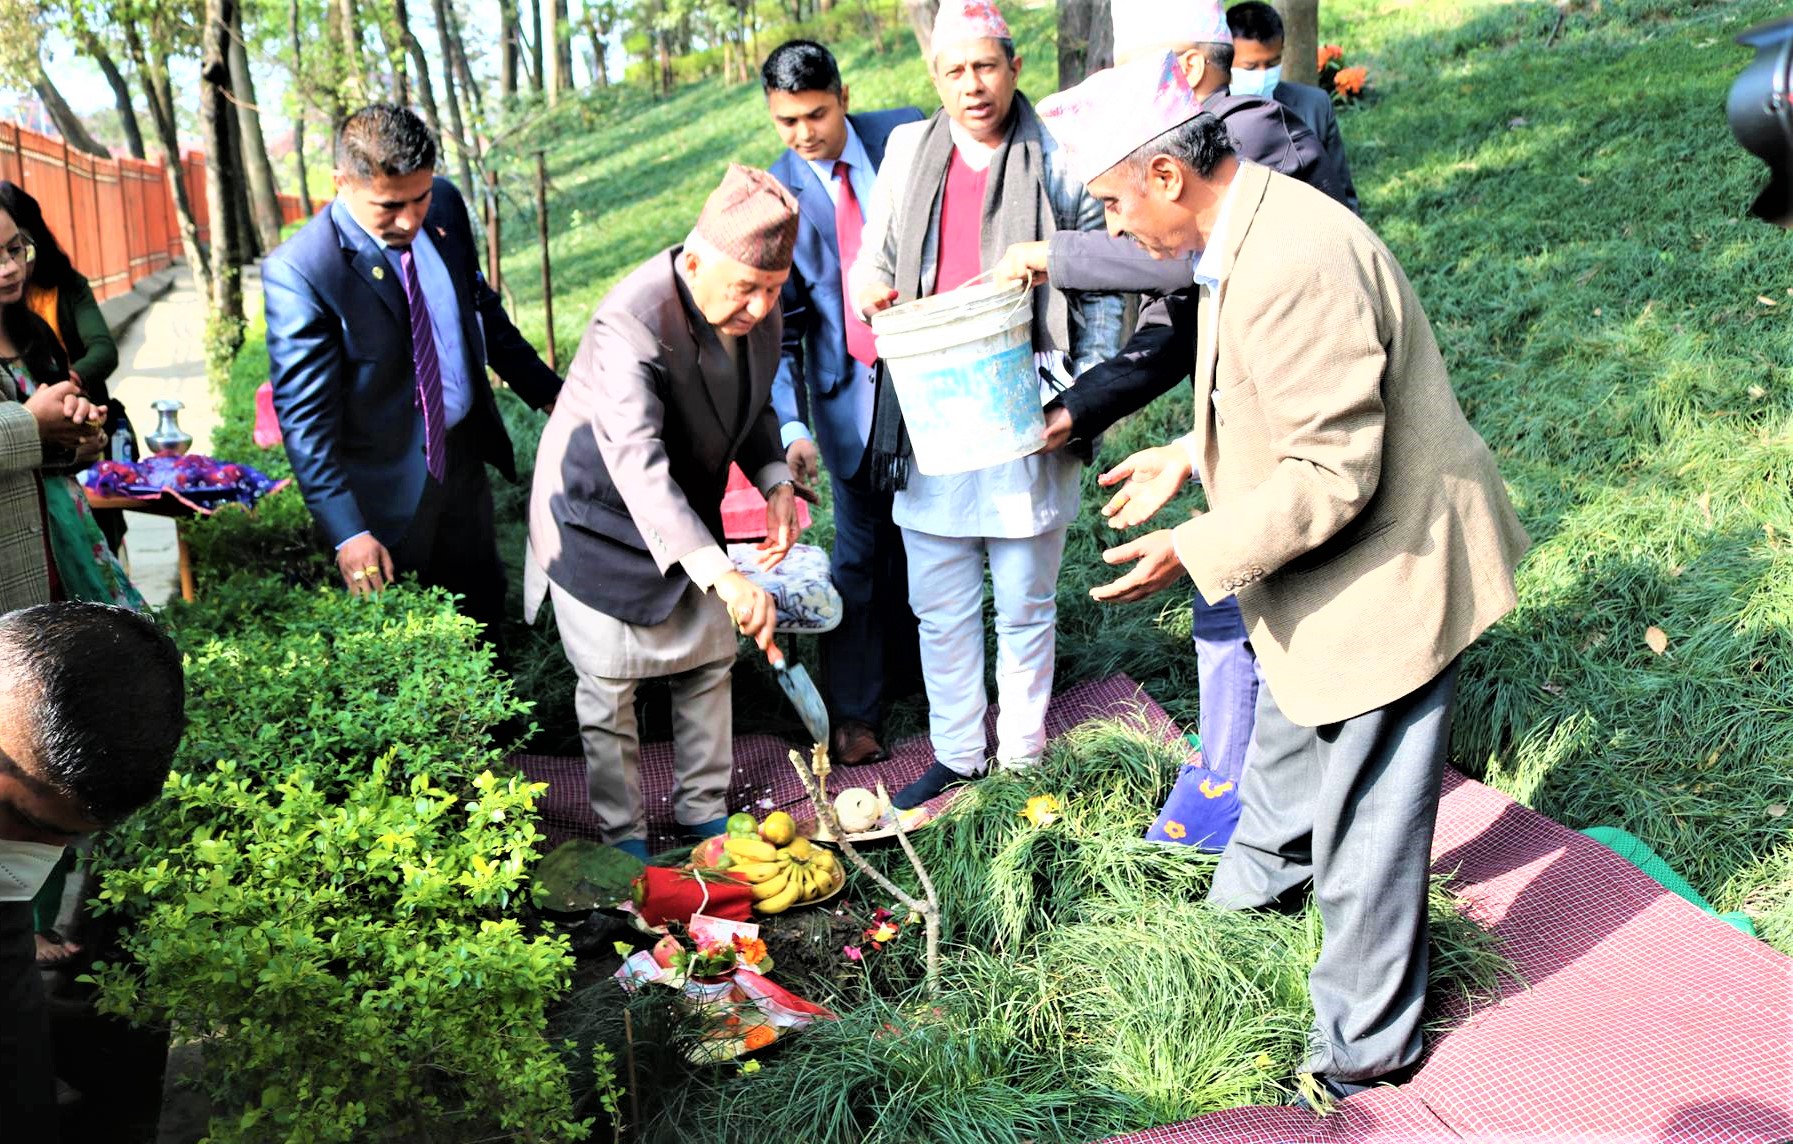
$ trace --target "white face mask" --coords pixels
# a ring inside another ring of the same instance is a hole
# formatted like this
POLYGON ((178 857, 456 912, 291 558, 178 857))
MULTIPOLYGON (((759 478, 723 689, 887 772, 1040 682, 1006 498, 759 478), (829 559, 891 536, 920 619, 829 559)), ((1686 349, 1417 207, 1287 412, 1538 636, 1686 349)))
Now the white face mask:
POLYGON ((0 840, 0 902, 30 901, 34 898, 62 858, 65 847, 57 845, 20 841, 0 840))
POLYGON ((1232 68, 1230 88, 1232 94, 1268 98, 1280 82, 1281 64, 1260 69, 1248 70, 1232 68))

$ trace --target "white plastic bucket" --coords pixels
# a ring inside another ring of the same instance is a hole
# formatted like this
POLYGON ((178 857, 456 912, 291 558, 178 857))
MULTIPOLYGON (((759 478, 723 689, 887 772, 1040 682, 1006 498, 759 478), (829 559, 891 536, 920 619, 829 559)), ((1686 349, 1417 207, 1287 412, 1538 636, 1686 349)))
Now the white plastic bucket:
POLYGON ((883 311, 872 317, 879 350, 893 380, 913 448, 915 465, 924 475, 941 476, 987 468, 1034 453, 1044 442, 1045 426, 1031 334, 1031 288, 1018 284, 969 286, 883 311))

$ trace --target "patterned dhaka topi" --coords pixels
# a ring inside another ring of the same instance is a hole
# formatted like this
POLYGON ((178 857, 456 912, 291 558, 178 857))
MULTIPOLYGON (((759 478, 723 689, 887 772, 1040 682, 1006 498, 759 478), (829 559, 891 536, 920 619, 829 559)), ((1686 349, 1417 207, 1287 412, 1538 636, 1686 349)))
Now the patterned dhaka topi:
POLYGON ((1013 39, 1011 31, 1002 15, 990 0, 946 0, 939 8, 930 38, 931 50, 937 51, 946 45, 986 39, 1013 39))
POLYGON ((1167 52, 1097 72, 1075 87, 1053 94, 1040 102, 1037 111, 1041 121, 1066 152, 1073 177, 1087 184, 1151 141, 1196 117, 1202 111, 1175 54, 1167 52))
POLYGON ((754 269, 770 272, 789 270, 798 231, 798 205, 796 199, 776 178, 761 170, 731 163, 719 187, 709 195, 695 231, 721 254, 754 269))

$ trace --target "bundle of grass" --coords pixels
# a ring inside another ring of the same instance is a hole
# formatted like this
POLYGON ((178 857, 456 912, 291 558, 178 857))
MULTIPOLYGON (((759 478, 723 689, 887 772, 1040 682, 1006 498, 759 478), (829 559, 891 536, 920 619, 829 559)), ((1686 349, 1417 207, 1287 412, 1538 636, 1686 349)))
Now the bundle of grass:
MULTIPOLYGON (((948 940, 937 995, 924 992, 920 926, 912 926, 862 968, 875 991, 843 994, 824 979, 786 982, 843 1013, 779 1044, 754 1069, 690 1069, 640 1039, 676 1039, 676 1024, 637 1022, 637 1051, 665 1065, 642 1073, 640 1140, 726 1138, 771 1108, 799 1110, 808 1137, 818 1141, 1078 1141, 1242 1104, 1279 1102, 1304 1054, 1311 1013, 1305 982, 1322 938, 1318 913, 1223 912, 1202 901, 1215 859, 1191 848, 1147 843, 1141 836, 1183 759, 1183 749, 1135 718, 1091 723, 1059 741, 1040 766, 1020 775, 994 775, 965 792, 942 820, 913 837, 939 891, 948 940)), ((1486 935, 1463 917, 1440 885, 1433 897, 1434 988, 1451 1000, 1446 1012, 1496 984, 1504 964, 1486 935)), ((908 863, 886 850, 886 875, 908 885, 908 863)))

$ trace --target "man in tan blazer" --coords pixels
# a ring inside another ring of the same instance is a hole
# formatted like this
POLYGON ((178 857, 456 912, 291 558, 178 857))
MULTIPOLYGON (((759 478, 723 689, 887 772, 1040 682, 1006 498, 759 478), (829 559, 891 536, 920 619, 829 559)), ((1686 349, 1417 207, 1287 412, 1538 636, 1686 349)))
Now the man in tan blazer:
POLYGON ((1175 327, 1195 380, 1194 432, 1174 444, 1131 456, 1102 480, 1121 487, 1103 511, 1117 529, 1145 523, 1197 472, 1207 492, 1209 511, 1111 550, 1106 561, 1135 567, 1093 595, 1115 603, 1141 599, 1188 576, 1210 600, 1236 595, 1266 680, 1241 788, 1242 820, 1217 869, 1209 900, 1224 909, 1268 906, 1311 881, 1326 931, 1310 984, 1317 1019, 1304 1071, 1335 1097, 1399 1075, 1419 1057, 1427 966, 1426 907, 1430 849, 1460 653, 1515 604, 1513 568, 1528 545, 1489 450, 1463 417, 1425 313, 1394 256, 1352 212, 1306 185, 1237 159, 1222 125, 1202 113, 1169 56, 1103 72, 1042 106, 1043 118, 1064 121, 1087 186, 1106 209, 1109 226, 1165 260, 1199 252, 1194 294, 1175 327))
POLYGON ((797 231, 797 201, 767 173, 733 165, 684 245, 656 254, 608 293, 589 325, 540 444, 530 506, 530 556, 525 569, 526 616, 532 623, 544 595, 551 596, 564 650, 579 676, 577 696, 591 803, 606 842, 645 857, 646 833, 633 699, 638 680, 669 677, 674 700, 675 819, 694 835, 722 834, 732 763, 731 671, 736 651, 735 625, 775 659, 773 602, 726 555, 720 505, 735 461, 767 497, 767 540, 761 545, 760 566, 768 570, 782 559, 797 536, 794 490, 770 396, 781 353, 780 291, 788 275, 797 231))

